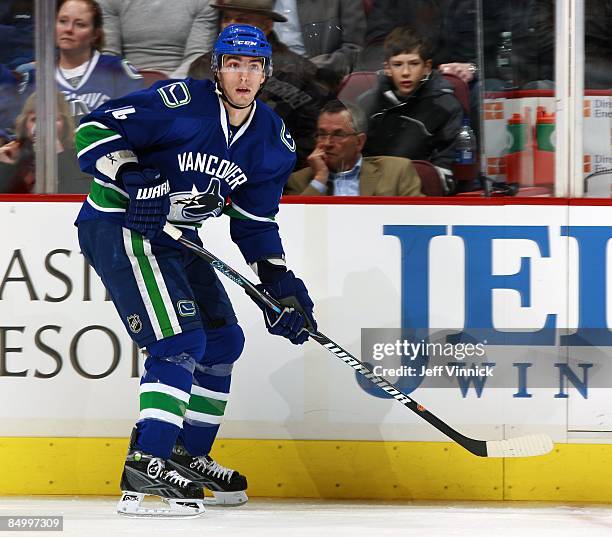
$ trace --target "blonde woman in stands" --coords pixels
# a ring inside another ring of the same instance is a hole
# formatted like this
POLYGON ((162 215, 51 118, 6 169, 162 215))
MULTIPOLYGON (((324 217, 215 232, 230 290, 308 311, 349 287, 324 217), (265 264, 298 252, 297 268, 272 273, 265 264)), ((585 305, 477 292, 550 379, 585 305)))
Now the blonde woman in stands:
MULTIPOLYGON (((70 112, 77 124, 80 118, 89 113, 108 100, 120 97, 144 87, 142 76, 125 60, 116 56, 101 53, 104 42, 103 20, 101 8, 95 0, 59 0, 56 18, 56 42, 58 53, 56 76, 58 90, 62 92, 70 108, 70 112)), ((25 79, 29 91, 33 91, 35 86, 35 67, 33 63, 28 71, 24 66, 18 69, 25 79)))

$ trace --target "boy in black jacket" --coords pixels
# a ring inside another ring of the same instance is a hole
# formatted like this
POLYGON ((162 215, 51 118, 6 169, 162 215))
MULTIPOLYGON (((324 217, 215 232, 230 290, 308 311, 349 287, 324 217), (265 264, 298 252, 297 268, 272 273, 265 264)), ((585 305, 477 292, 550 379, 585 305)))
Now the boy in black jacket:
POLYGON ((384 155, 403 157, 415 160, 426 160, 437 166, 442 174, 451 175, 451 165, 455 159, 456 139, 462 124, 463 110, 453 91, 452 85, 437 72, 432 70, 432 51, 426 40, 407 27, 400 27, 393 30, 386 39, 384 46, 385 52, 384 73, 377 88, 366 93, 360 98, 359 103, 368 113, 368 141, 364 150, 365 156, 384 155))

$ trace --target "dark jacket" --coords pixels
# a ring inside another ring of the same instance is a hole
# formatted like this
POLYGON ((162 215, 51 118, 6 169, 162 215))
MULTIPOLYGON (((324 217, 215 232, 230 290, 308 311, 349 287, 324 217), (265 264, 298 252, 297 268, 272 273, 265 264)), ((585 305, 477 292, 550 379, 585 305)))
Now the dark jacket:
POLYGON ((425 82, 410 96, 403 100, 398 99, 392 88, 391 80, 385 76, 381 76, 378 88, 368 92, 360 98, 359 103, 368 114, 368 139, 363 153, 368 156, 383 155, 403 157, 415 160, 426 160, 439 167, 449 170, 455 158, 455 147, 457 135, 461 127, 463 111, 461 105, 454 95, 452 87, 437 71, 433 71, 429 80, 425 82))
MULTIPOLYGON (((328 97, 326 87, 317 80, 318 69, 313 63, 293 52, 285 45, 279 41, 273 31, 268 37, 272 50, 273 73, 258 98, 269 106, 283 119, 297 146, 297 170, 307 165, 306 158, 314 148, 314 136, 319 110, 328 97)), ((194 60, 189 70, 189 76, 198 79, 213 79, 211 68, 211 51, 194 60)))

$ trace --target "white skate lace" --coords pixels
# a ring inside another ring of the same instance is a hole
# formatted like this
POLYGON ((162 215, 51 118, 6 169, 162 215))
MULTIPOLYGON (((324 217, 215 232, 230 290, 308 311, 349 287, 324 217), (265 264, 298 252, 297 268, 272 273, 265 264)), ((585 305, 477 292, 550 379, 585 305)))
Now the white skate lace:
POLYGON ((165 478, 169 481, 178 485, 183 488, 187 486, 190 482, 190 480, 184 477, 177 472, 173 470, 166 473, 165 478))
POLYGON ((197 461, 197 468, 203 470, 214 477, 218 477, 222 479, 225 479, 229 482, 234 472, 234 470, 224 467, 206 456, 200 456, 196 457, 197 461))

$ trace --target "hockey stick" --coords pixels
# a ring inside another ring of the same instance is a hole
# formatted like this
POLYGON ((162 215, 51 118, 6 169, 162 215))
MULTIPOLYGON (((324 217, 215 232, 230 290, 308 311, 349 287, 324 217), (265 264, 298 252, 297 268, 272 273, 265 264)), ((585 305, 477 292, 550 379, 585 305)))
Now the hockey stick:
MULTIPOLYGON (((417 414, 441 432, 473 454, 482 457, 522 457, 543 455, 551 451, 554 446, 549 436, 542 434, 528 435, 507 440, 491 441, 479 440, 467 437, 454 429, 428 410, 382 378, 374 374, 370 367, 362 362, 322 333, 318 331, 310 332, 310 336, 317 342, 372 383, 380 388, 402 404, 417 414)), ((217 270, 243 288, 248 296, 257 303, 265 305, 279 313, 283 310, 280 304, 270 296, 262 292, 251 282, 204 248, 184 238, 181 230, 168 223, 163 230, 170 236, 200 257, 207 261, 217 270)))

